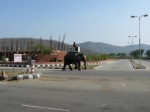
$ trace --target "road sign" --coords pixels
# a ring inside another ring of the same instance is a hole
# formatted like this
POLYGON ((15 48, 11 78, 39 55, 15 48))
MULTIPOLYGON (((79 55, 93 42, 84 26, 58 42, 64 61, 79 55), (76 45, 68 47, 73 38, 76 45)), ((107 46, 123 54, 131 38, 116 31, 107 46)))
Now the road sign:
POLYGON ((14 62, 22 62, 22 54, 14 54, 14 62))

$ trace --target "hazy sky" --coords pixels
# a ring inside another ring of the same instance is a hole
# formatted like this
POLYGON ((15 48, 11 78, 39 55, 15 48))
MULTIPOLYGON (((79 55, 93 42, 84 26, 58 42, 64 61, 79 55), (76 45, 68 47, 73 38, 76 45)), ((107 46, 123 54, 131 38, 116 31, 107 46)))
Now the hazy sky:
POLYGON ((141 17, 141 44, 150 44, 150 0, 0 0, 0 38, 7 37, 29 37, 38 38, 43 37, 41 38, 49 39, 51 35, 53 40, 59 40, 59 35, 62 39, 64 34, 66 34, 65 42, 71 44, 75 41, 76 43, 80 43, 88 41, 97 42, 101 42, 121 46, 126 46, 132 40, 127 36, 133 36, 137 35, 138 37, 134 39, 134 44, 138 44, 139 38, 138 40, 139 34, 139 22, 138 18, 131 18, 131 15, 140 16, 145 14, 149 14, 149 17, 141 17))

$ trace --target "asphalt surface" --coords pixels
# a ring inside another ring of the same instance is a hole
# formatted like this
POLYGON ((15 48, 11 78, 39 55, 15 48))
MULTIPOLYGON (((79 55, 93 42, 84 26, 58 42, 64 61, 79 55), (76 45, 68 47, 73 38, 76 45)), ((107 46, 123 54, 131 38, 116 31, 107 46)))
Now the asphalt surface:
POLYGON ((112 61, 106 64, 107 65, 102 65, 96 68, 98 70, 133 70, 134 69, 131 63, 129 63, 131 62, 125 59, 121 59, 123 60, 113 61, 112 61))
POLYGON ((150 71, 147 69, 134 69, 128 60, 120 60, 108 63, 105 65, 97 67, 95 70, 80 70, 82 71, 74 70, 72 71, 68 70, 64 71, 60 70, 36 69, 37 72, 42 72, 44 76, 39 79, 23 80, 19 81, 7 82, 0 82, 0 106, 2 112, 150 112, 150 71))

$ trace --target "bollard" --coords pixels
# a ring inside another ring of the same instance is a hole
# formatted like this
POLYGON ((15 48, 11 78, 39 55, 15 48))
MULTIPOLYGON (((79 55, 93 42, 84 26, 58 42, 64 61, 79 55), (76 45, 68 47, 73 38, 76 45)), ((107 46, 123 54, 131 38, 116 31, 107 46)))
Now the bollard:
POLYGON ((31 64, 31 73, 34 73, 34 64, 31 64))
POLYGON ((5 71, 2 71, 2 75, 4 78, 5 74, 5 71))
POLYGON ((27 67, 27 73, 29 73, 29 67, 27 67))
POLYGON ((33 75, 34 71, 35 60, 31 60, 31 72, 33 75))
POLYGON ((6 76, 5 71, 2 71, 2 75, 0 76, 0 80, 5 80, 7 78, 7 74, 6 76))

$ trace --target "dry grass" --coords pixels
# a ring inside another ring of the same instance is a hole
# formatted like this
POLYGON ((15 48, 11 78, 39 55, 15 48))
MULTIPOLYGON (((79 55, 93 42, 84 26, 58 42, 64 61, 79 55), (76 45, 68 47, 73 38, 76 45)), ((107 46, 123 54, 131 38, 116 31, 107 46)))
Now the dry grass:
MULTIPOLYGON (((24 72, 20 72, 14 71, 16 72, 11 71, 7 71, 6 70, 5 75, 7 75, 7 78, 4 80, 11 80, 12 78, 12 76, 23 74, 24 74, 24 72)), ((0 72, 0 75, 2 75, 2 72, 0 72)))

